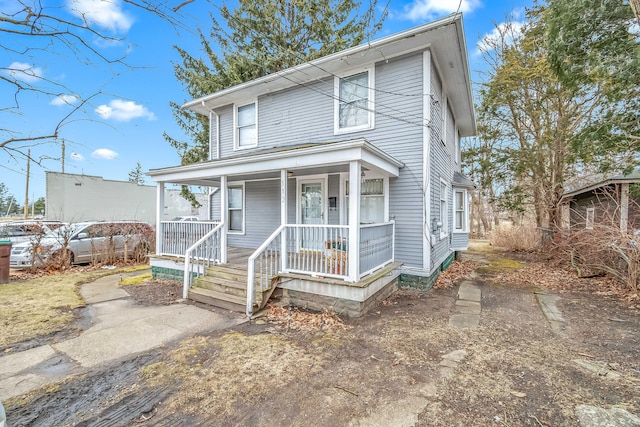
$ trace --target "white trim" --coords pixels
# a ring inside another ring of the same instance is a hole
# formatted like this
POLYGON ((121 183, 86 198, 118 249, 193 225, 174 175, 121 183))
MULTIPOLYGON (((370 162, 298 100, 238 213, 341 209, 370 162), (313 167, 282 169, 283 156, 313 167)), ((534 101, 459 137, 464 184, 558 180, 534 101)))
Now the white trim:
POLYGON ((220 219, 223 225, 221 229, 221 263, 224 264, 227 262, 228 231, 228 223, 227 219, 228 213, 228 187, 227 176, 224 175, 220 177, 220 219))
POLYGON ((431 54, 430 50, 423 51, 423 152, 422 167, 423 179, 422 193, 423 201, 423 211, 422 248, 423 268, 427 270, 431 268, 431 219, 431 199, 430 167, 431 121, 431 54))
POLYGON ((466 189, 457 188, 453 188, 453 223, 452 232, 455 234, 469 234, 469 223, 468 200, 468 194, 466 189), (462 221, 462 228, 456 228, 457 201, 456 194, 461 192, 462 196, 462 212, 463 216, 462 221))
MULTIPOLYGON (((399 177, 399 170, 403 163, 395 159, 362 138, 292 150, 286 150, 269 153, 260 153, 218 160, 213 162, 202 162, 186 165, 149 170, 148 174, 154 182, 164 181, 176 183, 189 182, 193 180, 202 180, 202 176, 210 176, 211 170, 215 170, 215 177, 223 175, 240 175, 258 172, 268 172, 291 168, 294 163, 296 168, 331 166, 336 166, 336 159, 340 159, 340 163, 347 164, 353 160, 360 160, 364 166, 371 170, 376 170, 395 177, 399 177)), ((202 184, 211 186, 211 182, 202 184)))
POLYGON ((310 183, 321 182, 322 186, 322 224, 324 225, 328 224, 328 201, 327 196, 328 178, 328 174, 321 174, 319 175, 312 175, 296 177, 296 223, 301 225, 301 193, 302 183, 310 183))
POLYGON ((159 182, 156 188, 156 242, 155 253, 159 255, 162 251, 161 245, 163 240, 162 233, 162 222, 164 218, 165 191, 164 182, 159 182))
MULTIPOLYGON (((229 229, 230 222, 228 219, 227 224, 228 234, 237 235, 245 235, 246 233, 246 190, 244 181, 240 181, 236 182, 230 182, 228 186, 228 190, 240 187, 242 190, 242 209, 241 207, 242 215, 242 231, 237 231, 229 229)), ((230 209, 227 205, 226 214, 226 218, 228 218, 230 209)), ((235 207, 234 210, 238 210, 235 207)))
POLYGON ((374 122, 375 116, 374 112, 375 104, 375 66, 371 66, 357 71, 352 70, 347 73, 338 74, 334 76, 334 135, 344 134, 374 129, 375 125, 374 122), (341 79, 365 72, 368 72, 368 98, 367 102, 368 118, 368 123, 365 125, 356 126, 345 128, 339 128, 339 121, 340 93, 340 83, 341 79))
POLYGON ((234 151, 246 150, 247 149, 256 148, 258 145, 258 99, 256 98, 250 101, 239 103, 234 103, 233 110, 233 147, 234 151), (238 130, 238 109, 252 104, 254 104, 255 112, 255 124, 256 140, 255 145, 239 146, 238 130))
POLYGON ((448 235, 448 226, 449 204, 449 184, 441 176, 440 180, 439 197, 440 225, 440 240, 445 239, 448 235), (442 202, 445 201, 444 210, 444 217, 443 215, 442 202), (444 185, 445 191, 444 198, 442 193, 444 185))
POLYGON ((355 282, 360 279, 359 270, 359 250, 353 250, 360 247, 360 192, 361 165, 359 161, 351 161, 349 167, 349 191, 350 195, 357 195, 357 197, 350 197, 349 200, 348 238, 349 246, 349 280, 355 282))
POLYGON ((441 140, 442 144, 446 147, 447 143, 447 124, 448 108, 447 103, 448 105, 448 99, 445 85, 444 80, 440 78, 442 94, 441 111, 442 109, 441 122, 442 129, 441 134, 441 140))

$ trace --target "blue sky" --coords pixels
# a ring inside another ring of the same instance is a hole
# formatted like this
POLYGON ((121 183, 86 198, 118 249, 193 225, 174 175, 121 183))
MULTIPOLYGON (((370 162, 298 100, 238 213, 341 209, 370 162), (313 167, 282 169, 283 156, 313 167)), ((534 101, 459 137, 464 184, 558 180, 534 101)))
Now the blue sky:
MULTIPOLYGON (((0 49, 0 75, 39 87, 53 87, 52 94, 22 93, 18 95, 19 107, 8 112, 2 108, 13 105, 15 87, 0 81, 0 131, 6 127, 19 131, 21 137, 46 133, 77 104, 76 93, 84 98, 96 94, 59 132, 66 142, 65 172, 101 176, 106 179, 127 180, 128 173, 140 162, 144 170, 179 164, 179 156, 163 137, 164 132, 182 140, 184 136, 175 123, 169 105, 170 101, 181 103, 188 100, 182 86, 174 77, 172 65, 179 58, 172 46, 177 45, 199 57, 200 45, 193 29, 200 26, 206 34, 209 27, 209 12, 218 13, 206 0, 197 0, 181 8, 183 28, 176 28, 119 0, 43 0, 44 4, 70 20, 78 21, 82 15, 102 32, 119 39, 109 43, 95 39, 86 42, 101 55, 114 58, 126 53, 126 62, 132 67, 124 67, 91 58, 88 64, 67 52, 50 50, 47 46, 28 54, 0 49)), ((394 0, 389 3, 389 16, 377 37, 401 31, 447 15, 459 8, 463 13, 472 78, 477 78, 473 71, 483 67, 476 45, 510 14, 518 18, 532 2, 528 0, 424 0, 400 1, 394 0)), ((61 160, 45 160, 62 156, 60 147, 51 143, 32 147, 32 157, 43 158, 42 166, 32 165, 29 198, 45 196, 45 170, 61 171, 61 160)), ((24 204, 26 160, 14 158, 0 150, 0 180, 20 202, 24 204)), ((0 12, 5 15, 13 13, 14 0, 0 0, 0 12)), ((18 48, 23 41, 3 35, 3 43, 18 48)))

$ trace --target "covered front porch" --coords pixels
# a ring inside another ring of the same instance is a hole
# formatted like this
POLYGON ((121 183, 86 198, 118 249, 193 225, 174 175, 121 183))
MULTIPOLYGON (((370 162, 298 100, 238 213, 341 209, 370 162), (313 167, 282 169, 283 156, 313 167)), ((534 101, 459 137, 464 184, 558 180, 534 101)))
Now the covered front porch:
POLYGON ((156 254, 184 257, 184 294, 187 298, 194 279, 205 274, 209 266, 229 263, 233 248, 242 248, 244 254, 251 253, 246 260, 246 312, 249 316, 259 304, 256 297, 277 285, 275 278, 288 274, 341 281, 346 285, 353 284, 394 261, 395 223, 389 215, 389 180, 398 177, 402 164, 363 139, 311 145, 266 152, 262 151, 231 158, 151 171, 150 175, 158 184, 158 194, 156 254), (186 222, 166 221, 163 215, 165 186, 170 184, 206 186, 211 189, 210 221, 186 222))

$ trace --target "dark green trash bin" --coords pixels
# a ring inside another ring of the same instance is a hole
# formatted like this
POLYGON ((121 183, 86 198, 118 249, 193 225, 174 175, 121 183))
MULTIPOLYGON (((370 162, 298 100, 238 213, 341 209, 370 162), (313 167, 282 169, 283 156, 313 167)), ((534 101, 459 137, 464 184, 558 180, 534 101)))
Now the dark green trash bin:
POLYGON ((0 240, 0 284, 8 283, 9 281, 10 261, 10 257, 12 242, 8 240, 0 240))

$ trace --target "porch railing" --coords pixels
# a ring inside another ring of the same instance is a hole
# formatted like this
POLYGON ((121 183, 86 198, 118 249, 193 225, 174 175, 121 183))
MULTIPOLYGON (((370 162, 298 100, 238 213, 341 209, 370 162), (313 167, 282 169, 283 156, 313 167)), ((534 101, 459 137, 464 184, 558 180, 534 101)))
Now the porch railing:
POLYGON ((187 249, 221 223, 210 221, 163 221, 159 224, 161 228, 160 233, 161 238, 159 243, 158 252, 159 255, 165 255, 181 257, 185 256, 187 249))
POLYGON ((207 233, 185 251, 184 279, 183 288, 183 298, 187 298, 189 289, 192 285, 194 277, 204 275, 205 268, 217 262, 221 259, 221 231, 224 224, 220 223, 207 233))
POLYGON ((393 261, 394 259, 394 248, 395 224, 393 221, 388 223, 364 225, 360 225, 359 266, 360 278, 393 261))
POLYGON ((263 292, 271 289, 273 277, 281 272, 306 274, 347 280, 350 276, 349 265, 349 254, 358 249, 360 258, 358 279, 385 265, 394 260, 394 244, 395 222, 379 224, 360 225, 360 241, 357 247, 351 248, 348 239, 349 226, 343 225, 320 225, 292 224, 280 226, 250 257, 248 263, 247 301, 246 312, 248 316, 252 315, 258 291, 263 292))

